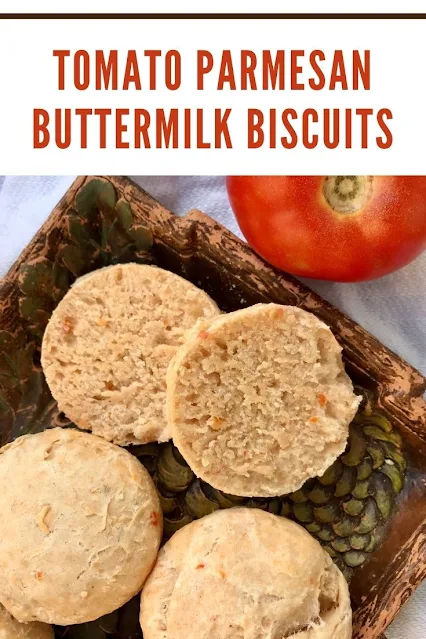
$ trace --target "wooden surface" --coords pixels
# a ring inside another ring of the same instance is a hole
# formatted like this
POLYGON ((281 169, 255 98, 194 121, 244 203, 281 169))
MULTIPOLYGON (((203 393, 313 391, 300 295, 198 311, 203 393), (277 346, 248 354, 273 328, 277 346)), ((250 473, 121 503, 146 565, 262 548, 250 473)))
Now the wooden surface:
MULTIPOLYGON (((125 177, 108 177, 118 193, 130 202, 134 218, 152 230, 154 237, 154 253, 159 264, 166 262, 168 267, 205 288, 225 311, 260 301, 271 301, 299 306, 314 313, 329 325, 343 346, 347 369, 355 381, 375 393, 378 407, 398 428, 404 439, 411 460, 413 479, 401 503, 383 550, 376 561, 364 567, 353 588, 355 608, 353 639, 385 639, 382 634, 402 605, 426 576, 426 488, 424 484, 426 473, 426 405, 422 396, 426 389, 426 379, 416 370, 385 347, 362 328, 293 278, 277 271, 263 262, 247 245, 205 214, 195 210, 182 218, 175 216, 125 177)), ((14 332, 20 324, 18 280, 21 266, 46 254, 46 246, 60 245, 67 235, 65 215, 74 201, 75 194, 88 178, 78 178, 0 285, 1 330, 14 332)))

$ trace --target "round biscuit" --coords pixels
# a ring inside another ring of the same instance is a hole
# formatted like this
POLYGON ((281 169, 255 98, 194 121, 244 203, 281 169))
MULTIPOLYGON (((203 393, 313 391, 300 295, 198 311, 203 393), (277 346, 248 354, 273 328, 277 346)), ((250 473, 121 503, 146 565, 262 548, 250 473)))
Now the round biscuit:
POLYGON ((77 280, 54 311, 44 334, 41 360, 47 382, 60 410, 79 427, 120 445, 139 444, 170 439, 165 414, 167 367, 187 331, 200 318, 206 318, 219 314, 218 308, 208 295, 186 280, 170 272, 153 266, 134 264, 120 264, 95 271, 77 280))
POLYGON ((329 328, 313 315, 299 308, 274 304, 260 304, 199 323, 188 332, 186 342, 178 351, 168 370, 167 408, 169 424, 175 444, 195 474, 219 490, 236 495, 267 497, 287 494, 296 490, 308 479, 322 474, 346 448, 350 424, 361 400, 354 393, 352 383, 344 369, 339 345, 329 328))
POLYGON ((139 461, 126 450, 93 435, 72 429, 55 428, 38 434, 22 436, 0 450, 0 601, 11 614, 22 623, 36 621, 61 625, 84 623, 93 620, 118 608, 139 592, 155 561, 162 534, 162 516, 157 492, 149 474, 139 461))
POLYGON ((316 540, 303 528, 290 520, 256 509, 232 508, 211 514, 182 528, 161 549, 155 566, 142 592, 140 618, 144 639, 242 639, 248 637, 311 639, 350 639, 352 635, 351 611, 348 587, 342 574, 316 540))

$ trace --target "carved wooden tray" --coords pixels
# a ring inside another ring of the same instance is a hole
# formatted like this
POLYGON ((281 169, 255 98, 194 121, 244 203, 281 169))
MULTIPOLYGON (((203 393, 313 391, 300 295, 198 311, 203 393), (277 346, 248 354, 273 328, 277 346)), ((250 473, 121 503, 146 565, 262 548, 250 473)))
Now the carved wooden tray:
MULTIPOLYGON (((354 639, 378 639, 415 588, 426 576, 426 405, 422 396, 426 388, 426 379, 347 317, 292 278, 267 265, 230 232, 198 210, 180 219, 125 177, 78 178, 0 284, 0 435, 2 444, 22 434, 57 425, 70 426, 51 397, 40 368, 40 340, 51 312, 77 276, 109 263, 131 261, 152 262, 186 277, 208 292, 225 312, 263 301, 297 305, 312 312, 329 325, 343 346, 346 368, 365 400, 354 422, 347 451, 323 477, 310 482, 294 495, 271 499, 244 499, 242 503, 294 518, 316 536, 349 578, 354 610, 354 639)), ((162 496, 166 537, 190 520, 222 507, 229 507, 242 501, 228 498, 196 479, 172 444, 135 447, 131 450, 148 467, 162 496)), ((137 622, 138 602, 136 598, 119 611, 91 624, 56 630, 56 636, 71 639, 134 639, 142 636, 137 622)))

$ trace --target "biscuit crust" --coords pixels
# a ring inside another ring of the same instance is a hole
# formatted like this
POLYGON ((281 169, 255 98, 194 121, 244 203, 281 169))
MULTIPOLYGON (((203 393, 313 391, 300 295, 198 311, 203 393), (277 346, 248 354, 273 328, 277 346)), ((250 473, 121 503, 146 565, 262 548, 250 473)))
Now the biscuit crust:
POLYGON ((56 428, 38 434, 22 436, 0 450, 0 602, 20 622, 38 621, 61 625, 76 624, 93 620, 118 608, 139 592, 156 559, 162 533, 162 516, 157 492, 149 474, 138 460, 128 452, 96 436, 71 429, 56 428))
POLYGON ((348 588, 344 577, 321 546, 301 526, 284 518, 256 509, 233 508, 216 512, 186 526, 175 534, 160 551, 157 562, 142 592, 140 622, 145 639, 243 639, 247 637, 271 639, 352 639, 351 612, 348 588))

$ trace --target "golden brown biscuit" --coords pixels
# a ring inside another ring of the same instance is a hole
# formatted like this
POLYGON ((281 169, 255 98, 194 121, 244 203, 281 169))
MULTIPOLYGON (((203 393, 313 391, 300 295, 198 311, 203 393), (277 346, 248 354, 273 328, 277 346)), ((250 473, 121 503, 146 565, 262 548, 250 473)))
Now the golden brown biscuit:
POLYGON ((257 509, 233 508, 229 510, 218 511, 186 526, 173 535, 160 551, 157 562, 142 592, 140 621, 145 639, 242 639, 248 637, 310 639, 350 639, 352 635, 350 599, 346 581, 329 556, 306 530, 294 522, 257 509))
POLYGON ((139 592, 155 561, 162 533, 162 517, 157 493, 149 474, 136 458, 125 450, 93 435, 74 430, 57 428, 33 435, 22 436, 0 450, 0 601, 11 614, 21 622, 37 621, 61 625, 76 624, 93 620, 118 608, 139 592))

